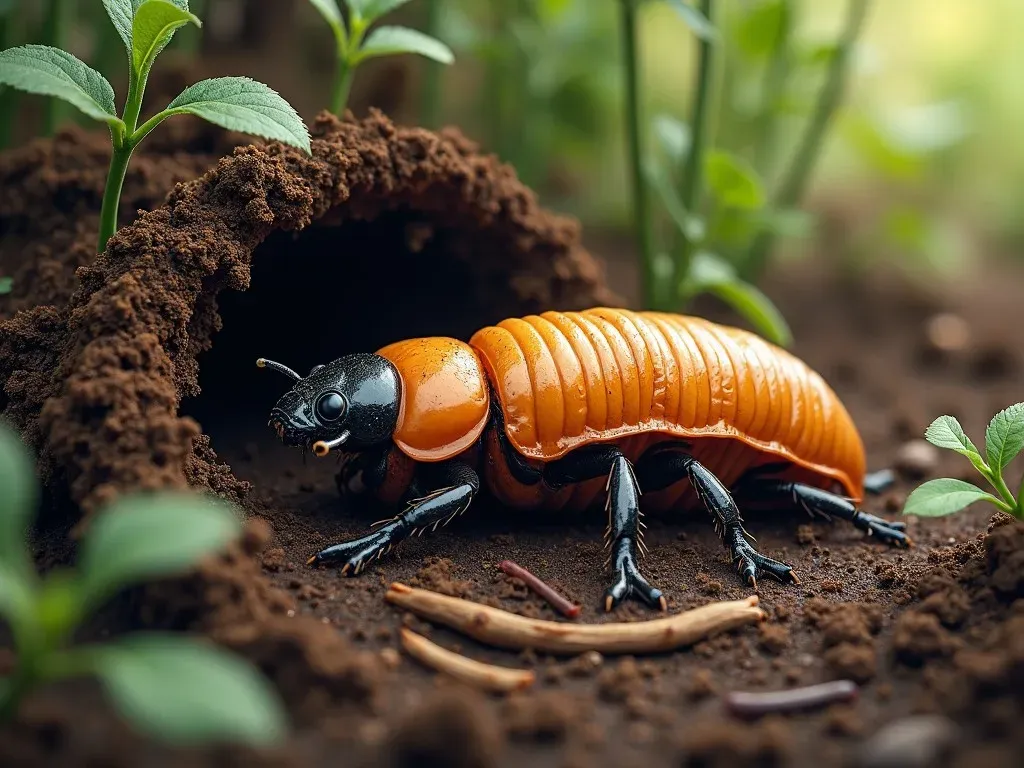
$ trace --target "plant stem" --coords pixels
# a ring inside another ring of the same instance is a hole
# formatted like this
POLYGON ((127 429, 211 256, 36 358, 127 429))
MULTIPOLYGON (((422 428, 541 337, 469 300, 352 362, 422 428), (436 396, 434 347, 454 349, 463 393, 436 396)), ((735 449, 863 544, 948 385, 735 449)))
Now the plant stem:
MULTIPOLYGON (((703 167, 705 151, 709 139, 712 110, 710 106, 713 82, 716 69, 716 42, 698 39, 698 63, 696 87, 691 112, 691 144, 685 159, 680 184, 680 199, 688 215, 696 215, 700 212, 703 194, 703 167)), ((675 282, 679 283, 688 277, 696 244, 683 232, 681 236, 675 259, 675 282)), ((700 0, 700 10, 714 26, 714 0, 700 0)))
POLYGON ((777 38, 774 43, 770 59, 765 69, 761 109, 758 118, 758 126, 754 149, 754 165, 764 179, 770 178, 774 170, 777 121, 775 115, 778 103, 783 94, 792 63, 789 47, 793 23, 793 0, 784 0, 782 4, 782 19, 777 38))
MULTIPOLYGON (((46 44, 63 50, 66 46, 67 32, 71 22, 72 6, 68 0, 49 0, 46 16, 44 20, 42 38, 46 44)), ((65 104, 62 100, 51 97, 45 101, 42 133, 46 136, 53 136, 64 114, 66 114, 65 104)))
MULTIPOLYGON (((428 60, 425 65, 422 95, 420 124, 424 127, 432 129, 437 129, 440 118, 441 98, 441 85, 442 65, 428 60)), ((427 0, 425 4, 426 16, 424 32, 431 36, 437 38, 441 19, 441 0, 427 0)))
MULTIPOLYGON (((777 210, 791 208, 799 203, 803 196, 808 180, 820 153, 832 117, 844 95, 850 56, 867 14, 870 0, 850 0, 845 23, 839 39, 814 111, 788 171, 781 182, 772 205, 777 210)), ((764 270, 774 242, 774 235, 766 232, 757 237, 746 259, 745 272, 748 279, 756 279, 764 270)))
POLYGON ((993 466, 989 479, 1000 495, 1009 506, 1008 512, 1018 509, 1018 500, 1014 498, 1005 481, 1000 470, 993 466))
POLYGON ((640 69, 637 47, 637 0, 620 0, 622 15, 621 23, 623 50, 623 62, 626 96, 626 124, 634 209, 634 224, 642 270, 642 294, 647 308, 656 309, 661 307, 655 267, 655 256, 653 246, 653 228, 646 181, 643 172, 643 149, 642 132, 643 120, 640 93, 640 69))
POLYGON ((346 107, 354 76, 354 68, 350 66, 347 57, 339 61, 332 98, 332 111, 341 118, 346 107))
POLYGON ((106 249, 107 243, 117 230, 119 202, 127 170, 135 145, 131 143, 130 138, 126 138, 120 143, 115 145, 112 157, 102 204, 99 239, 97 253, 103 253, 106 249))

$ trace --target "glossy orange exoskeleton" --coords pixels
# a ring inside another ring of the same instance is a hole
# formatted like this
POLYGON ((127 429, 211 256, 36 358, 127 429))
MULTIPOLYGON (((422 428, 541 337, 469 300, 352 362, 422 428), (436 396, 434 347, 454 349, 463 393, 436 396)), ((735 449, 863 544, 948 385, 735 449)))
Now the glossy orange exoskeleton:
POLYGON ((749 542, 734 496, 760 503, 784 501, 825 516, 842 518, 888 542, 908 544, 903 527, 858 510, 865 485, 865 456, 862 441, 846 409, 824 380, 796 357, 748 332, 683 315, 598 308, 581 312, 554 312, 508 320, 476 332, 468 343, 447 337, 406 339, 370 353, 353 354, 314 368, 305 379, 279 363, 258 361, 294 377, 295 385, 274 406, 269 422, 286 444, 312 449, 320 457, 336 449, 344 454, 338 487, 347 492, 369 491, 390 505, 404 504, 404 510, 368 535, 324 549, 310 563, 339 563, 343 574, 354 575, 412 533, 447 523, 466 510, 484 482, 497 499, 513 508, 586 508, 603 501, 608 515, 607 541, 616 576, 606 593, 606 610, 631 596, 665 608, 664 596, 643 577, 636 561, 643 550, 640 493, 649 509, 670 510, 699 503, 709 511, 742 576, 754 586, 759 573, 796 582, 792 567, 758 553, 749 542))

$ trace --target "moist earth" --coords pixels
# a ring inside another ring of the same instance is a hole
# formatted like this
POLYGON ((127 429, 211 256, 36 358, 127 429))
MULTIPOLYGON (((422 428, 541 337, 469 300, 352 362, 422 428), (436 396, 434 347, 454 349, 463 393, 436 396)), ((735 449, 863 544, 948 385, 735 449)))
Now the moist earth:
MULTIPOLYGON (((92 257, 106 137, 72 131, 0 158, 0 268, 16 277, 16 293, 0 305, 0 406, 36 452, 48 496, 33 543, 42 569, 72 560, 76 538, 102 504, 128 489, 202 485, 242 505, 249 520, 243 541, 189 575, 121 594, 81 632, 83 642, 143 627, 198 632, 247 656, 271 678, 287 704, 294 731, 287 744, 259 754, 235 746, 174 751, 132 733, 88 679, 49 686, 27 699, 17 721, 0 729, 0 762, 21 765, 239 764, 305 766, 339 762, 356 765, 770 765, 1013 765, 1023 745, 1018 729, 1024 686, 1024 535, 1020 524, 981 508, 947 519, 909 522, 915 546, 906 552, 881 545, 841 522, 831 524, 785 509, 747 516, 760 551, 793 564, 802 584, 758 583, 768 620, 673 653, 646 657, 562 657, 497 651, 402 613, 382 600, 388 583, 400 581, 536 617, 563 620, 496 565, 511 558, 583 605, 579 621, 644 620, 653 614, 636 604, 605 615, 601 512, 568 517, 507 511, 483 496, 457 523, 410 541, 355 580, 305 566, 306 557, 329 543, 364 531, 387 511, 339 499, 332 460, 308 460, 280 446, 266 425, 267 412, 288 383, 253 364, 262 355, 303 370, 349 351, 371 350, 402 335, 467 334, 506 315, 626 302, 632 295, 628 261, 616 250, 592 247, 608 259, 607 274, 582 244, 576 223, 550 213, 500 164, 459 135, 398 128, 377 112, 362 122, 319 119, 311 158, 275 145, 252 145, 190 126, 184 151, 154 144, 129 179, 124 228, 101 258, 92 257), (535 688, 505 697, 465 689, 395 652, 403 624, 474 658, 538 670, 535 688), (862 687, 857 701, 803 714, 741 721, 727 715, 719 697, 730 690, 767 690, 837 678, 855 679, 862 687), (893 726, 905 731, 902 760, 884 762, 893 726)), ((797 339, 795 351, 832 383, 862 431, 872 469, 896 464, 902 447, 942 412, 957 416, 977 441, 993 412, 1017 400, 1022 350, 1009 332, 1024 315, 1014 290, 1021 272, 1002 265, 981 278, 926 292, 887 273, 857 276, 799 265, 773 274, 764 288, 785 309, 797 339), (927 323, 937 312, 955 312, 972 332, 968 344, 950 351, 928 338, 927 323)), ((671 612, 747 594, 704 515, 648 518, 646 574, 667 595, 671 612)), ((969 463, 951 453, 917 466, 885 494, 865 500, 866 511, 893 518, 920 479, 945 475, 974 481, 969 463)), ((718 306, 700 303, 693 312, 734 323, 718 306)))

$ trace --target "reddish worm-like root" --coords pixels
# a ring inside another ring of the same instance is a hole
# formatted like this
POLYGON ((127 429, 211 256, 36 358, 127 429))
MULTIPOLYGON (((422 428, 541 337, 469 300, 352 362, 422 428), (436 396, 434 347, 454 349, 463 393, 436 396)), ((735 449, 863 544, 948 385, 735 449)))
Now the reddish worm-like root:
POLYGON ((438 646, 426 638, 403 627, 401 631, 402 646, 409 655, 435 669, 476 687, 495 692, 509 692, 526 688, 534 683, 535 675, 532 671, 506 668, 473 660, 438 646))
POLYGON ((563 654, 575 654, 593 650, 605 653, 648 653, 669 651, 689 645, 717 633, 764 620, 767 615, 759 608, 757 595, 740 600, 716 602, 672 616, 648 621, 583 625, 570 623, 528 619, 506 611, 398 583, 392 583, 384 599, 422 617, 448 626, 486 644, 509 649, 531 648, 536 651, 563 654))

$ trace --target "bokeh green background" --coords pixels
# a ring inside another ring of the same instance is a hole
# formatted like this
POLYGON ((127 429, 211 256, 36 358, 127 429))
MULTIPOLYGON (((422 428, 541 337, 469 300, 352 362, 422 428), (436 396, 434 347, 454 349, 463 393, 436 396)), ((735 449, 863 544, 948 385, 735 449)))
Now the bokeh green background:
MULTIPOLYGON (((856 49, 845 98, 833 122, 803 205, 830 234, 826 243, 798 227, 801 237, 784 238, 776 257, 829 257, 857 269, 884 262, 918 276, 971 268, 987 255, 1015 257, 1024 245, 1024 87, 1020 84, 1024 65, 1024 0, 873 0, 856 49)), ((358 112, 377 102, 402 122, 421 122, 435 115, 502 155, 551 207, 579 216, 589 231, 622 235, 630 226, 629 186, 624 131, 619 0, 436 0, 435 34, 456 50, 456 65, 441 69, 440 101, 425 106, 422 79, 430 64, 413 56, 377 64, 360 74, 351 106, 358 112)), ((773 14, 777 6, 788 5, 796 20, 788 46, 798 71, 772 108, 778 114, 776 167, 783 168, 820 88, 829 49, 843 21, 849 0, 718 0, 726 61, 716 100, 716 144, 743 157, 756 155, 773 14)), ((329 32, 307 0, 193 0, 192 7, 206 20, 202 36, 183 31, 156 69, 190 68, 206 74, 248 74, 277 88, 310 121, 329 98, 333 54, 329 32)), ((644 90, 648 115, 667 114, 686 120, 692 95, 697 41, 675 10, 663 0, 646 0, 639 10, 644 90)), ((123 99, 119 59, 99 0, 75 0, 67 47, 109 76, 123 99)), ((36 40, 44 4, 26 0, 0 0, 10 44, 36 40)), ((40 99, 22 96, 17 105, 16 143, 24 142, 34 129, 40 99)), ((432 0, 412 0, 388 20, 424 29, 432 0)))

